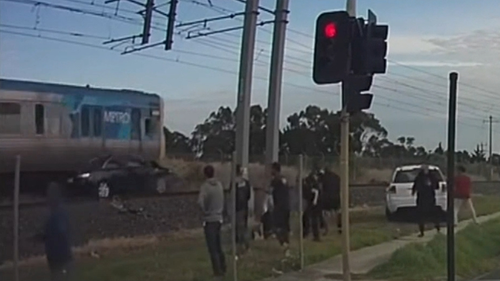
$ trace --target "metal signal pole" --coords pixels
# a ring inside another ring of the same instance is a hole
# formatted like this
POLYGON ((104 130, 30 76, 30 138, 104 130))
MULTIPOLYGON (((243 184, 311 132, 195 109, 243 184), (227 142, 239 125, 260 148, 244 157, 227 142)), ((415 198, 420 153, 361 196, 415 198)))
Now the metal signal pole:
MULTIPOLYGON (((343 275, 343 281, 351 281, 350 258, 350 242, 349 209, 349 119, 350 117, 347 111, 347 99, 350 92, 350 88, 347 82, 343 81, 342 84, 342 102, 343 106, 341 114, 341 194, 341 209, 342 231, 342 253, 343 275)), ((346 5, 346 10, 350 16, 356 17, 356 0, 347 0, 346 5)))
POLYGON ((289 0, 276 0, 275 21, 274 26, 272 48, 269 84, 268 107, 268 115, 266 127, 266 165, 268 169, 274 161, 278 161, 279 151, 279 133, 280 117, 281 93, 283 66, 285 46, 286 28, 288 12, 289 0))
POLYGON ((245 15, 241 46, 241 53, 239 74, 236 115, 236 137, 235 148, 237 159, 237 163, 240 164, 242 168, 246 168, 249 160, 249 142, 250 120, 250 108, 254 53, 256 32, 257 26, 258 8, 259 0, 247 0, 245 6, 245 15))
POLYGON ((448 123, 447 172, 447 269, 448 281, 455 281, 455 248, 454 225, 454 201, 453 197, 454 193, 454 183, 455 161, 456 124, 457 87, 458 73, 453 72, 449 74, 449 100, 448 123))

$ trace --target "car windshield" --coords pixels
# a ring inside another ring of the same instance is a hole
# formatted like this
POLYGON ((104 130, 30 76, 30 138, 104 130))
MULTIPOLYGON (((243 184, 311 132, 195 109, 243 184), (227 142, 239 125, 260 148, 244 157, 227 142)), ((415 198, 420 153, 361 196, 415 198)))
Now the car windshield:
MULTIPOLYGON (((411 183, 413 182, 420 171, 419 167, 415 169, 407 170, 402 170, 397 172, 394 178, 394 183, 411 183)), ((444 180, 443 179, 441 173, 436 169, 429 169, 429 172, 440 181, 444 180)))
POLYGON ((103 165, 110 157, 111 156, 101 156, 103 157, 98 157, 91 159, 87 165, 86 170, 89 171, 100 169, 103 165))

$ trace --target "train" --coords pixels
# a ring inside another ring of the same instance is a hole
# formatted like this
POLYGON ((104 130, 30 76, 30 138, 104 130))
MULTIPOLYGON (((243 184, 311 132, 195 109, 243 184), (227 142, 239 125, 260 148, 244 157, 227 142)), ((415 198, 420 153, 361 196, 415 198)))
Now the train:
MULTIPOLYGON (((164 107, 162 98, 157 94, 125 89, 109 89, 81 86, 8 79, 0 79, 0 178, 0 184, 10 183, 16 168, 16 158, 20 155, 20 170, 23 180, 37 176, 66 174, 78 171, 94 158, 106 155, 139 155, 146 160, 156 161, 164 156, 165 142, 163 131, 164 107)), ((40 180, 33 180, 39 184, 40 180)))

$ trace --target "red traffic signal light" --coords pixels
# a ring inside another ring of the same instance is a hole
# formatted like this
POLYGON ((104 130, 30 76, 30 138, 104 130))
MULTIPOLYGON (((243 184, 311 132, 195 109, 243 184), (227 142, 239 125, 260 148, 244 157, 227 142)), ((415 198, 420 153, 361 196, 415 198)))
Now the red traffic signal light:
POLYGON ((314 47, 313 68, 312 78, 316 84, 333 84, 343 81, 348 74, 349 68, 349 55, 350 45, 352 38, 352 19, 346 11, 321 12, 316 21, 316 26, 314 47))
POLYGON ((337 34, 337 27, 335 23, 331 22, 327 24, 326 24, 324 29, 324 33, 325 37, 330 38, 334 38, 337 34))

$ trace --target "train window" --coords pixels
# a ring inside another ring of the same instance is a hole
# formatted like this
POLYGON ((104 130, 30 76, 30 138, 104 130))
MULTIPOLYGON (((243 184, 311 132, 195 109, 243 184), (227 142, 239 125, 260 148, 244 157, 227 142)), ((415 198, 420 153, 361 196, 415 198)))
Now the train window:
POLYGON ((152 127, 152 123, 150 118, 148 118, 144 120, 145 134, 145 136, 149 137, 153 137, 152 127))
POLYGON ((86 106, 84 106, 81 111, 81 118, 80 122, 81 130, 81 136, 84 137, 88 137, 90 133, 90 111, 88 107, 86 106))
POLYGON ((71 129, 71 138, 78 138, 79 136, 79 126, 80 114, 78 113, 70 113, 70 118, 72 126, 71 129))
POLYGON ((134 140, 140 140, 141 133, 140 122, 141 117, 140 110, 136 108, 133 108, 131 117, 132 121, 131 134, 131 139, 134 140))
POLYGON ((94 108, 93 115, 93 132, 95 137, 100 137, 102 134, 102 109, 100 108, 94 108))
POLYGON ((21 107, 19 103, 0 102, 0 134, 21 134, 21 107))
POLYGON ((44 105, 40 104, 36 104, 35 107, 35 120, 36 134, 38 135, 42 135, 44 134, 45 116, 45 110, 44 105))

